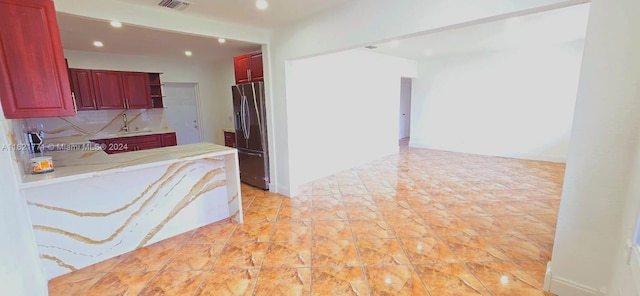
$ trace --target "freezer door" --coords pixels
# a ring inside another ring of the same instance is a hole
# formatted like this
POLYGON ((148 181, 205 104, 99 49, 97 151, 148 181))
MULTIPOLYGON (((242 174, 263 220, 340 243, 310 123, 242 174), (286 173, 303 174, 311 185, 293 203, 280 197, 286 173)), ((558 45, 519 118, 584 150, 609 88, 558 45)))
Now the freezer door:
POLYGON ((266 127, 264 97, 264 87, 262 83, 250 83, 232 86, 234 105, 234 111, 236 134, 236 147, 256 151, 266 151, 267 144, 266 141, 266 127))
POLYGON ((269 171, 267 154, 263 152, 254 152, 238 149, 238 153, 241 181, 250 185, 267 190, 269 189, 269 182, 268 171, 269 171))
POLYGON ((242 114, 244 103, 244 99, 242 95, 242 91, 240 89, 242 85, 233 85, 232 88, 233 101, 234 123, 236 139, 237 144, 240 139, 244 139, 243 133, 243 128, 244 122, 241 120, 243 119, 242 114))

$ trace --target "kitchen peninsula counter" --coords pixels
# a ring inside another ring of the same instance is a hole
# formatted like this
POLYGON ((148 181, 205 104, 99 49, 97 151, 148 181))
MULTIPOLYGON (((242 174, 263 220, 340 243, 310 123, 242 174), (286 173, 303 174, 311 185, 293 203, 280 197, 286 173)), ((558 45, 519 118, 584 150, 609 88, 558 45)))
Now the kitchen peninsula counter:
POLYGON ((107 154, 103 151, 61 151, 53 152, 55 171, 45 174, 24 176, 21 190, 26 200, 40 256, 46 275, 50 279, 114 257, 211 223, 230 218, 241 224, 243 220, 237 149, 206 143, 193 144, 113 154, 107 154))
MULTIPOLYGON (((205 142, 192 144, 113 154, 108 154, 101 150, 92 150, 84 149, 77 151, 57 151, 49 153, 54 159, 54 171, 49 173, 24 175, 21 188, 26 188, 93 177, 112 173, 130 171, 155 166, 165 165, 176 162, 201 158, 222 156, 237 153, 235 149, 205 142)), ((56 145, 82 145, 91 143, 80 143, 67 140, 63 142, 56 142, 56 145)))

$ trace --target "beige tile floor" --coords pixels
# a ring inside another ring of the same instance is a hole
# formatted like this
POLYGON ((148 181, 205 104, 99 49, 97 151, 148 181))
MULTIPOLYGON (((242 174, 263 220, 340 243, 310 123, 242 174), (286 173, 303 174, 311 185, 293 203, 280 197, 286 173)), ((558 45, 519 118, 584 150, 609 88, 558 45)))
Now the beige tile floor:
POLYGON ((49 284, 50 295, 430 295, 546 295, 542 290, 545 266, 551 255, 564 169, 564 164, 520 160, 402 147, 400 153, 317 181, 305 187, 302 194, 291 199, 243 185, 242 190, 246 224, 242 225, 221 221, 51 280, 49 284))

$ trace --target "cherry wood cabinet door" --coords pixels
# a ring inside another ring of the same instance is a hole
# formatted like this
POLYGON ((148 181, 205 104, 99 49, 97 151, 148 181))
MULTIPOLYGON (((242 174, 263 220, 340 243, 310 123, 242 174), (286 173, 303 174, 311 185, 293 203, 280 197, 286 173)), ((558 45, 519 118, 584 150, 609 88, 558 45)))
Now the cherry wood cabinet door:
POLYGON ((95 110, 96 106, 94 94, 93 79, 92 81, 91 71, 86 69, 70 69, 72 91, 76 100, 78 110, 95 110))
POLYGON ((235 140, 235 133, 231 132, 224 132, 224 144, 225 146, 234 148, 236 147, 235 140))
POLYGON ((244 55, 240 56, 234 57, 234 67, 236 84, 246 83, 249 82, 249 76, 248 72, 250 60, 250 55, 244 55))
POLYGON ((262 52, 255 52, 257 53, 252 53, 250 56, 250 64, 249 62, 250 68, 250 81, 262 81, 264 80, 263 73, 263 63, 262 52))
POLYGON ((146 150, 150 149, 161 148, 162 146, 162 139, 161 135, 156 134, 154 135, 148 135, 142 136, 132 137, 129 143, 132 147, 132 151, 146 150))
POLYGON ((73 102, 67 69, 63 53, 54 5, 52 0, 0 0, 0 102, 6 118, 26 118, 72 116, 76 113, 73 102))
POLYGON ((167 133, 160 135, 162 136, 161 141, 161 146, 163 147, 172 146, 176 146, 177 144, 177 137, 175 132, 173 133, 167 133))
POLYGON ((92 76, 97 109, 125 109, 125 105, 123 89, 122 85, 121 72, 117 71, 95 70, 91 71, 92 76))
POLYGON ((148 73, 132 72, 122 72, 122 82, 127 109, 144 109, 153 107, 151 98, 149 78, 148 73))

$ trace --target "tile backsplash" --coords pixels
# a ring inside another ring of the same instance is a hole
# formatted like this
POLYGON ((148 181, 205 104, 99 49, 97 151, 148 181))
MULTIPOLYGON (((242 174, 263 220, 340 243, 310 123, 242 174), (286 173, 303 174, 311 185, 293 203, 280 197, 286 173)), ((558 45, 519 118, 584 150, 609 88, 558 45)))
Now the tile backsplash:
POLYGON ((29 130, 43 130, 45 139, 75 136, 85 136, 88 138, 94 138, 97 136, 112 134, 119 132, 123 126, 123 114, 126 114, 130 131, 139 130, 162 131, 168 130, 164 109, 145 109, 111 110, 85 111, 80 112, 74 117, 62 117, 30 119, 28 121, 29 130))

